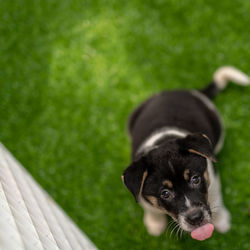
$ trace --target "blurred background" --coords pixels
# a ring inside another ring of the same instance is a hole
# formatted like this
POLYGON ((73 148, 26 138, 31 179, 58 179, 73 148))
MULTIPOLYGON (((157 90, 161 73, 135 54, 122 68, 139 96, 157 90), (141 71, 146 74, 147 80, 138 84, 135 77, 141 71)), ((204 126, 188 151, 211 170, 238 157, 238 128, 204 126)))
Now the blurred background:
POLYGON ((225 204, 232 213, 232 230, 225 235, 215 233, 211 239, 201 242, 193 241, 188 234, 181 238, 174 231, 170 238, 171 226, 159 239, 148 235, 142 221, 142 210, 122 184, 120 176, 125 168, 130 162, 130 144, 126 131, 127 118, 132 109, 147 97, 161 90, 181 88, 202 88, 210 81, 213 73, 220 65, 233 65, 250 75, 250 39, 249 24, 250 2, 245 0, 231 1, 224 0, 198 1, 170 0, 139 1, 91 0, 87 1, 73 0, 22 0, 8 1, 0 0, 0 140, 59 204, 100 249, 204 249, 250 249, 250 218, 248 214, 250 175, 249 133, 250 109, 250 89, 231 85, 215 101, 224 119, 226 130, 225 146, 218 157, 219 161, 216 166, 221 174, 225 204))

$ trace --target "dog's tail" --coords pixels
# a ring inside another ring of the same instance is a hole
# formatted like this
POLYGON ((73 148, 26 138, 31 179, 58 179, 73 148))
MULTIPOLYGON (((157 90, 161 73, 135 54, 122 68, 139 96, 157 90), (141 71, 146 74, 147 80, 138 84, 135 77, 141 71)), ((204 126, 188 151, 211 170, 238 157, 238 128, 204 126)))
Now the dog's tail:
POLYGON ((201 91, 203 93, 211 99, 212 99, 220 92, 226 87, 229 81, 233 82, 239 85, 249 85, 250 83, 250 79, 246 74, 235 68, 230 66, 223 66, 216 70, 213 76, 213 81, 205 88, 201 91))

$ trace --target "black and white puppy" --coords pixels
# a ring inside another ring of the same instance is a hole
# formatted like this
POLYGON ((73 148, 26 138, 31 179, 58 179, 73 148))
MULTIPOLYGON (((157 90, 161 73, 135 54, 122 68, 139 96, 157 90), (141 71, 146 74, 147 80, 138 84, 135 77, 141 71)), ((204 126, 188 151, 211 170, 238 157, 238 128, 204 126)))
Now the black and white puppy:
POLYGON ((228 80, 241 85, 248 85, 250 81, 248 76, 233 67, 221 67, 214 73, 213 80, 207 87, 201 90, 187 90, 165 91, 151 97, 134 110, 129 119, 128 127, 132 142, 132 163, 124 172, 122 178, 125 185, 144 209, 144 224, 151 235, 160 235, 166 228, 166 214, 172 217, 178 224, 181 229, 191 232, 192 237, 199 240, 209 238, 212 234, 214 228, 223 234, 230 229, 230 214, 223 204, 219 175, 215 171, 213 165, 216 161, 215 156, 220 150, 223 144, 224 136, 224 128, 219 113, 211 100, 222 90, 226 87, 228 80))

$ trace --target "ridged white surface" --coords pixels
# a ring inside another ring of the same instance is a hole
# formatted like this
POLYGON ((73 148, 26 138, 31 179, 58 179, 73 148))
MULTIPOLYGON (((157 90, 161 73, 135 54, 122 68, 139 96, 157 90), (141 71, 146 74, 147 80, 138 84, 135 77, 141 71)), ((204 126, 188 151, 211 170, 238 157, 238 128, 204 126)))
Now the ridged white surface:
POLYGON ((0 142, 0 250, 62 250, 95 250, 97 249, 85 235, 62 210, 34 180, 31 176, 12 156, 0 142))

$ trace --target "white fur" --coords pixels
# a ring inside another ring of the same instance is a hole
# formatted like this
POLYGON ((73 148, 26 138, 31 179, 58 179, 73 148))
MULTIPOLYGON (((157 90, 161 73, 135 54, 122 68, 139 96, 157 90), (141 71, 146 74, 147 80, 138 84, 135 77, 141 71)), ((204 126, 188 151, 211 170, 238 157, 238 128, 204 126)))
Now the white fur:
POLYGON ((157 236, 161 235, 164 231, 166 227, 167 223, 167 219, 165 213, 161 210, 156 208, 151 205, 141 197, 139 201, 144 210, 144 219, 143 219, 145 227, 150 235, 157 236))
POLYGON ((168 135, 172 135, 184 138, 188 133, 189 132, 173 127, 163 127, 155 132, 146 139, 142 144, 138 151, 138 153, 144 152, 149 150, 147 149, 153 149, 156 142, 163 137, 168 135))
POLYGON ((222 233, 223 233, 227 232, 230 228, 230 214, 226 208, 225 207, 223 203, 221 191, 221 186, 219 176, 218 174, 215 174, 211 160, 207 160, 207 164, 210 183, 208 190, 208 201, 210 205, 210 208, 212 212, 212 222, 214 225, 216 230, 222 233))
POLYGON ((225 66, 221 67, 217 70, 215 72, 213 76, 213 81, 214 79, 215 83, 219 89, 224 89, 229 81, 231 81, 237 84, 242 85, 249 85, 250 83, 250 79, 246 74, 235 68, 230 66, 225 66))
POLYGON ((166 215, 158 213, 153 213, 146 210, 144 210, 144 225, 146 226, 147 230, 150 235, 157 236, 161 235, 164 231, 166 227, 167 223, 166 215))
POLYGON ((187 208, 190 208, 191 207, 191 203, 189 199, 185 196, 185 204, 187 208))

